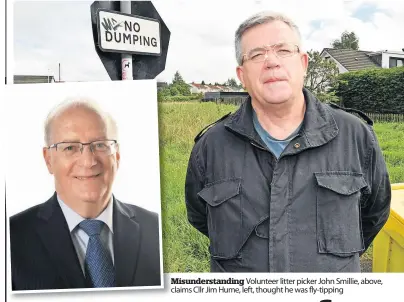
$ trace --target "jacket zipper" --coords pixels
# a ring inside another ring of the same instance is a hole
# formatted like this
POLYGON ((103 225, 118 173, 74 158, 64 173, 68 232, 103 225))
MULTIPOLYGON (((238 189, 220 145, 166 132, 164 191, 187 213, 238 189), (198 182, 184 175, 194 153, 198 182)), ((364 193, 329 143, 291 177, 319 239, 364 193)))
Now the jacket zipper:
MULTIPOLYGON (((271 265, 273 268, 273 235, 271 232, 271 211, 270 209, 269 216, 269 233, 268 244, 269 252, 268 256, 269 264, 268 271, 271 272, 271 265), (271 251, 272 249, 272 253, 271 251)), ((269 150, 268 149, 263 147, 251 140, 250 143, 254 146, 262 150, 269 152, 275 159, 275 163, 273 171, 272 178, 270 185, 271 188, 273 183, 275 171, 277 167, 278 162, 278 158, 269 150)))

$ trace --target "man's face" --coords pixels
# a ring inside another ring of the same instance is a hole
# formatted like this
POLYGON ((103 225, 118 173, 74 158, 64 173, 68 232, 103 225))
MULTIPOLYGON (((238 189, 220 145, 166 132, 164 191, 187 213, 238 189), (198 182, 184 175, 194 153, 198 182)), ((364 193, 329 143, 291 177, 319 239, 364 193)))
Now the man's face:
MULTIPOLYGON (((281 58, 277 56, 269 49, 267 59, 263 62, 254 62, 250 60, 245 61, 242 66, 237 66, 237 73, 238 77, 253 99, 263 106, 266 104, 280 104, 292 99, 301 93, 303 86, 304 75, 307 69, 308 61, 308 56, 304 53, 296 53, 291 56, 281 58)), ((274 21, 269 23, 258 25, 247 30, 243 35, 241 41, 242 52, 245 53, 253 49, 261 47, 265 45, 272 45, 282 43, 287 43, 291 45, 299 45, 299 40, 297 35, 286 23, 279 21, 274 21)))
MULTIPOLYGON (((119 164, 120 156, 119 149, 114 153, 109 155, 103 154, 94 155, 91 151, 89 145, 85 145, 82 154, 80 153, 75 157, 70 157, 63 153, 61 149, 51 148, 50 149, 44 148, 44 156, 49 172, 54 175, 56 190, 62 200, 70 204, 85 203, 104 203, 111 193, 113 183, 119 164)), ((52 121, 50 134, 51 144, 62 142, 78 142, 87 143, 100 140, 111 139, 115 139, 112 133, 108 133, 107 125, 102 118, 87 108, 70 108, 52 121)))

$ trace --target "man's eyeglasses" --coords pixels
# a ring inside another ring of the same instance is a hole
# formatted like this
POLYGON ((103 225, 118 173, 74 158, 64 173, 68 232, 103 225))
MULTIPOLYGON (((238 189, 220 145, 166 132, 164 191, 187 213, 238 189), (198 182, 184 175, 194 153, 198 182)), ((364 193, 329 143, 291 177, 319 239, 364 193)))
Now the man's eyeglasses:
POLYGON ((76 157, 80 156, 83 152, 84 146, 88 145, 91 151, 94 155, 107 156, 116 153, 116 148, 117 140, 99 140, 88 143, 74 142, 60 142, 52 145, 47 148, 49 149, 54 148, 57 152, 62 154, 67 157, 76 157))
POLYGON ((251 61, 257 63, 264 62, 268 57, 268 51, 272 51, 278 58, 283 58, 291 56, 299 52, 300 51, 299 46, 293 44, 287 43, 278 43, 280 44, 267 45, 253 49, 244 54, 242 64, 247 61, 251 61))

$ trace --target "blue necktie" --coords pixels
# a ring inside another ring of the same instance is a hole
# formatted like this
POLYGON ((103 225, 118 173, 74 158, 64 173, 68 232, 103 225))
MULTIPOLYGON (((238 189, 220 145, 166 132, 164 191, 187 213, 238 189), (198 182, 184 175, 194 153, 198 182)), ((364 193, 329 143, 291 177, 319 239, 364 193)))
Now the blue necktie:
POLYGON ((100 238, 100 234, 104 224, 104 222, 97 220, 92 220, 88 219, 83 221, 79 224, 80 228, 84 230, 89 236, 85 259, 85 270, 86 278, 92 287, 115 287, 115 274, 112 259, 108 249, 103 245, 100 238))

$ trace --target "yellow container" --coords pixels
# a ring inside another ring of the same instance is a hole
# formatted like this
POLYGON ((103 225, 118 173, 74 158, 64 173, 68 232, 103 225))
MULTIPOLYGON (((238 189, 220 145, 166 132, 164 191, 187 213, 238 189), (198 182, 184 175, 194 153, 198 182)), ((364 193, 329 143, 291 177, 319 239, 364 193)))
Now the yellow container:
POLYGON ((392 197, 390 217, 389 218, 385 225, 376 237, 373 243, 373 272, 404 272, 404 183, 392 184, 392 197))

